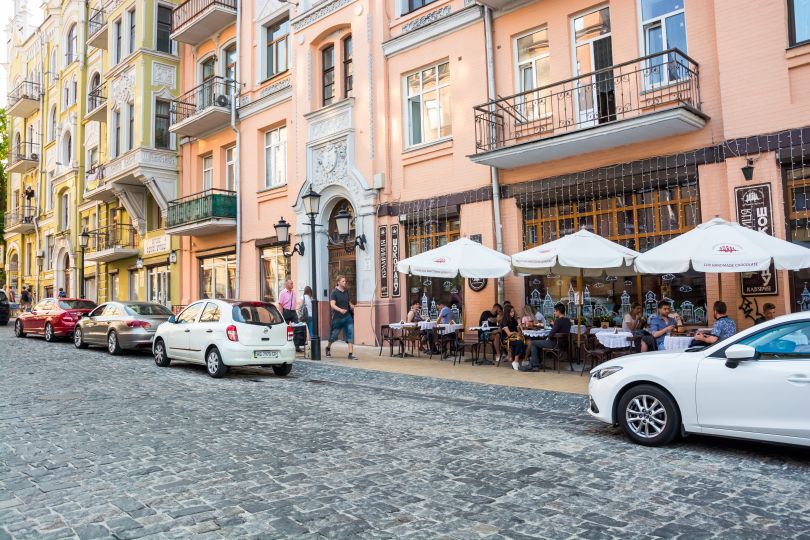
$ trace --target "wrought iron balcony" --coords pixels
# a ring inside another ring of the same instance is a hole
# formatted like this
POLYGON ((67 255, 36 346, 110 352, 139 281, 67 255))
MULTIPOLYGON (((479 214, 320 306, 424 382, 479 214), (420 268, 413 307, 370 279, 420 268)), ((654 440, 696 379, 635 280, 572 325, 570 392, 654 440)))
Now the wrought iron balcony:
POLYGON ((108 29, 107 18, 103 8, 99 9, 91 9, 88 21, 88 44, 93 47, 106 50, 108 46, 108 29))
POLYGON ((215 76, 187 92, 172 102, 172 120, 170 131, 181 136, 192 136, 197 137, 214 129, 227 127, 230 120, 231 104, 234 94, 235 82, 219 76, 215 76))
POLYGON ((107 99, 104 85, 99 86, 91 89, 88 95, 87 113, 85 118, 92 120, 103 122, 106 121, 107 107, 107 99))
POLYGON ((172 31, 171 38, 180 42, 195 45, 215 35, 224 28, 236 21, 236 0, 187 0, 172 11, 172 31))
POLYGON ((125 225, 119 224, 93 230, 88 232, 91 237, 85 252, 85 261, 107 262, 132 257, 138 255, 138 249, 137 230, 131 225, 125 225))
POLYGON ((23 234, 35 231, 35 224, 34 222, 37 211, 35 206, 31 205, 26 205, 17 208, 5 214, 4 219, 4 231, 7 233, 16 233, 23 234))
POLYGON ((14 88, 8 95, 8 103, 7 112, 9 116, 14 116, 22 118, 28 117, 40 109, 41 87, 39 83, 32 81, 23 81, 14 88))
POLYGON ((613 66, 474 107, 476 136, 476 153, 470 157, 473 162, 504 168, 524 166, 659 138, 678 135, 703 128, 708 118, 701 110, 698 64, 678 49, 672 49, 613 66))
POLYGON ((39 166, 40 148, 39 144, 28 142, 23 142, 12 146, 9 156, 8 173, 25 173, 39 166))
POLYGON ((202 236, 235 229, 237 212, 236 203, 236 192, 218 189, 210 189, 175 200, 168 203, 167 224, 167 233, 171 235, 202 236))

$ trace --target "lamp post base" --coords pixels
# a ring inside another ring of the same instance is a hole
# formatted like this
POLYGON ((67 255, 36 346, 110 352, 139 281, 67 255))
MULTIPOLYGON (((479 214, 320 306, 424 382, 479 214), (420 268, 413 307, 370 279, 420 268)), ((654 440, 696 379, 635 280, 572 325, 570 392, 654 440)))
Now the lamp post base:
POLYGON ((310 342, 311 350, 311 360, 321 360, 321 341, 319 336, 311 336, 310 342))

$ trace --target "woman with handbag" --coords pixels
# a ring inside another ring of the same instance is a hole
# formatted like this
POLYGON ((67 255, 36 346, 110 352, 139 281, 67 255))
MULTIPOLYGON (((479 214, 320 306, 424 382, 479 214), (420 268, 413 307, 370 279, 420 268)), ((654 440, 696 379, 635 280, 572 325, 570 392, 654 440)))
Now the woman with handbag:
POLYGON ((520 370, 520 362, 524 355, 526 350, 526 345, 516 313, 515 309, 511 304, 505 313, 502 325, 502 331, 505 335, 510 359, 514 370, 520 370))

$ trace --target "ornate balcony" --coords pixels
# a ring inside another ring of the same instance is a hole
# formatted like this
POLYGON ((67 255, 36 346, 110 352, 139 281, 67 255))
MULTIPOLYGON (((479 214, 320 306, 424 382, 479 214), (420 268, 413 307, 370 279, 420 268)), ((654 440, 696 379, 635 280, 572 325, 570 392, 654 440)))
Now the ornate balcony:
POLYGON ((39 166, 39 160, 40 148, 38 144, 29 142, 15 144, 9 153, 8 167, 6 172, 13 173, 25 173, 39 166))
POLYGON ((201 42, 214 36, 225 27, 236 22, 236 0, 187 0, 172 11, 172 31, 171 38, 177 41, 193 45, 197 45, 201 42))
POLYGON ((536 164, 595 151, 682 134, 702 129, 709 118, 701 111, 698 64, 676 48, 497 100, 475 107, 476 153, 469 158, 474 162, 506 169, 536 164))
POLYGON ((85 260, 89 262, 108 262, 136 256, 139 254, 136 229, 130 225, 114 225, 89 231, 90 239, 88 246, 85 252, 85 260))
POLYGON ((172 109, 173 117, 170 131, 180 136, 198 137, 203 134, 219 128, 226 128, 230 120, 231 108, 231 103, 234 93, 235 82, 216 75, 199 85, 172 102, 172 109))
POLYGON ((236 205, 236 192, 217 189, 210 189, 205 191, 191 195, 169 202, 167 218, 167 234, 179 236, 203 236, 235 229, 237 212, 236 205))
POLYGON ((105 178, 105 167, 101 164, 95 164, 86 171, 84 186, 84 199, 89 200, 95 200, 105 202, 109 202, 115 199, 115 194, 112 189, 112 185, 106 183, 105 178))
POLYGON ((88 44, 93 47, 106 50, 108 46, 108 27, 106 14, 103 9, 91 9, 88 21, 88 44))
POLYGON ((4 219, 4 231, 8 234, 24 234, 36 231, 34 222, 37 210, 35 206, 26 205, 12 210, 11 212, 5 214, 4 219))
POLYGON ((14 88, 8 95, 8 100, 7 115, 23 118, 28 117, 40 109, 41 89, 41 84, 31 81, 23 81, 14 88))
POLYGON ((104 85, 99 86, 91 89, 88 94, 87 113, 85 118, 89 120, 93 120, 105 123, 107 115, 107 99, 104 85))

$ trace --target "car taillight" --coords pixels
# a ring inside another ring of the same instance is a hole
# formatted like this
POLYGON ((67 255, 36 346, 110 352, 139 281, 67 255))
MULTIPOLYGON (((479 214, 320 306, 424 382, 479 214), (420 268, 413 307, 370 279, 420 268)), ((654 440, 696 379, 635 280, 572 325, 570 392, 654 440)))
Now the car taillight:
POLYGON ((142 328, 146 329, 151 327, 151 324, 149 322, 137 320, 132 320, 134 321, 128 321, 127 324, 128 327, 138 328, 142 328))
POLYGON ((226 330, 226 334, 229 340, 232 341, 237 342, 239 338, 238 337, 238 333, 237 329, 235 325, 229 325, 226 330))
POLYGON ((287 341, 292 341, 294 332, 293 333, 293 328, 292 326, 288 326, 287 329, 287 341))
POLYGON ((72 322, 74 321, 74 317, 73 314, 69 313, 64 313, 61 315, 61 319, 64 321, 68 322, 72 322))

